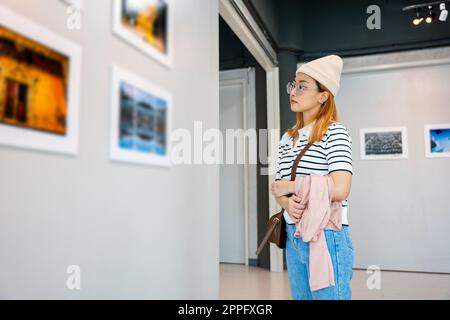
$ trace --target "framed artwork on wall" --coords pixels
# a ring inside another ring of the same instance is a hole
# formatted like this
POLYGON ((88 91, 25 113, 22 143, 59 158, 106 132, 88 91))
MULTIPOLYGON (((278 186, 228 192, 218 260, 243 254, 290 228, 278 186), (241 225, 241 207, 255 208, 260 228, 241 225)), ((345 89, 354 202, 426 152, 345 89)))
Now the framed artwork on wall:
POLYGON ((407 138, 407 131, 406 127, 386 127, 384 128, 368 128, 360 129, 360 136, 361 158, 363 160, 392 159, 408 159, 407 138))
POLYGON ((110 159, 126 162, 171 167, 169 148, 169 134, 171 129, 172 99, 172 94, 152 83, 117 66, 113 66, 112 73, 111 123, 110 130, 110 159))
POLYGON ((450 157, 450 123, 448 124, 438 124, 426 125, 424 126, 425 146, 425 156, 429 158, 446 157, 450 157))
POLYGON ((78 119, 81 58, 81 50, 79 46, 5 7, 0 5, 0 144, 11 146, 75 155, 78 148, 78 119))
POLYGON ((172 0, 114 0, 113 5, 113 32, 122 39, 140 50, 166 67, 171 69, 173 62, 173 33, 172 0))

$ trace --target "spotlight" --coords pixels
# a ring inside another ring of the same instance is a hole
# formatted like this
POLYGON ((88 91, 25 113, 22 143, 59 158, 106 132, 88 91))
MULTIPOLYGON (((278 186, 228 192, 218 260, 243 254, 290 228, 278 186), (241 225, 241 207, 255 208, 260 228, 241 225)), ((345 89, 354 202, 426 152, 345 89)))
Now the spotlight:
POLYGON ((432 22, 432 21, 435 16, 435 15, 432 10, 432 6, 430 5, 428 6, 429 14, 426 19, 427 20, 425 20, 427 24, 428 22, 428 24, 432 22))
POLYGON ((419 25, 423 20, 424 19, 422 15, 420 15, 420 10, 418 7, 416 10, 416 16, 413 21, 414 26, 415 25, 419 25))
POLYGON ((440 5, 440 9, 441 11, 439 16, 439 20, 442 21, 446 21, 448 14, 448 10, 447 12, 445 3, 441 3, 440 5))

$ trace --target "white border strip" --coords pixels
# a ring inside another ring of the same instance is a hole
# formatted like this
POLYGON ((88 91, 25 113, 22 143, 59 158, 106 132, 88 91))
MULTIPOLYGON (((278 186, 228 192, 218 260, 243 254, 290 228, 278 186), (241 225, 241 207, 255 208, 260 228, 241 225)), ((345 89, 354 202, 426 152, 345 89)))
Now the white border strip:
POLYGON ((363 56, 355 57, 343 58, 344 62, 343 74, 348 74, 383 71, 416 67, 420 67, 450 64, 450 47, 442 47, 440 48, 424 49, 390 53, 363 56))

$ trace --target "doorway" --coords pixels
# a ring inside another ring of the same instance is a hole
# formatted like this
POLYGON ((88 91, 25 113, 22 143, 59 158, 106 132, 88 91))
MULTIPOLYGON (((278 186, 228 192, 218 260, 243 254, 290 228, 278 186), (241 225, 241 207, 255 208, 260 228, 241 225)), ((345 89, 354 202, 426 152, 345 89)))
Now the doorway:
MULTIPOLYGON (((265 37, 243 2, 238 0, 219 0, 219 11, 220 15, 233 32, 251 54, 261 68, 265 73, 264 82, 265 94, 265 116, 258 119, 266 121, 267 143, 267 164, 265 170, 257 170, 257 177, 265 179, 265 184, 258 183, 258 188, 264 186, 266 190, 261 190, 261 194, 265 197, 267 208, 259 211, 258 219, 254 226, 260 231, 256 239, 263 237, 261 230, 266 228, 260 224, 260 220, 267 221, 271 214, 279 211, 280 207, 271 195, 269 186, 274 180, 277 152, 277 147, 280 137, 279 131, 280 125, 279 98, 279 79, 277 55, 265 37)), ((270 263, 270 270, 282 272, 284 270, 283 265, 283 251, 271 243, 266 249, 266 258, 270 263)), ((265 203, 258 198, 258 204, 265 203)))
POLYGON ((229 70, 220 72, 220 130, 223 136, 222 158, 223 162, 220 167, 220 263, 235 263, 249 265, 249 242, 255 242, 257 236, 255 227, 256 217, 256 175, 255 166, 248 163, 248 154, 255 152, 256 144, 250 142, 252 132, 256 137, 256 132, 251 130, 255 128, 255 74, 253 68, 245 69, 229 70), (233 148, 226 148, 227 144, 233 148))

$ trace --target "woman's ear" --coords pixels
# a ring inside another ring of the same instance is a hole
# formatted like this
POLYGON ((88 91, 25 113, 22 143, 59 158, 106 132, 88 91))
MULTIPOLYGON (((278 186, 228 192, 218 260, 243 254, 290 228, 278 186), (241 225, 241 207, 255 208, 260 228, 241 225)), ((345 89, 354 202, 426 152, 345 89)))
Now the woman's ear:
POLYGON ((323 92, 320 94, 319 101, 321 104, 325 103, 328 99, 328 92, 323 92))

